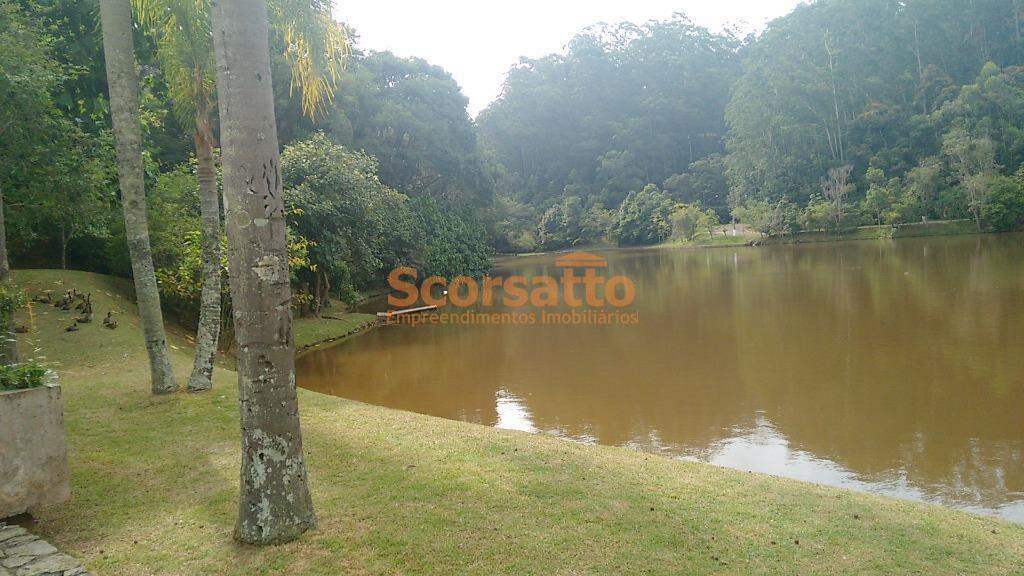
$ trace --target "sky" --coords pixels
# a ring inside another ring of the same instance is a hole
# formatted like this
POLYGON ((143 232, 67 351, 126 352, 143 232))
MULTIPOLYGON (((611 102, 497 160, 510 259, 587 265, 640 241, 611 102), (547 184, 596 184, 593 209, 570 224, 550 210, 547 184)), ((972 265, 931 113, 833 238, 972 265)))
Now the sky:
POLYGON ((523 57, 538 57, 561 51, 576 32, 594 23, 628 21, 641 23, 651 19, 666 19, 676 12, 685 12, 698 24, 717 31, 727 24, 738 24, 743 31, 760 30, 767 21, 789 12, 801 0, 337 0, 335 14, 338 19, 354 27, 359 35, 359 46, 364 49, 387 50, 401 56, 417 56, 449 70, 469 99, 469 110, 473 116, 499 95, 506 71, 523 57))

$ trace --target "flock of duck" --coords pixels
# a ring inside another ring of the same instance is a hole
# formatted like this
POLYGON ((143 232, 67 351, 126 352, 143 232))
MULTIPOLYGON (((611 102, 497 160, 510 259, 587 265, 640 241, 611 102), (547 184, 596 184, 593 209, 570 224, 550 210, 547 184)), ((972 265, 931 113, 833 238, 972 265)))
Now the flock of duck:
MULTIPOLYGON (((79 325, 92 323, 93 316, 93 307, 90 294, 83 294, 72 288, 64 293, 63 297, 58 300, 54 300, 52 291, 46 291, 35 297, 33 301, 40 304, 50 305, 63 311, 69 311, 73 309, 79 313, 72 324, 64 329, 69 332, 79 331, 79 325)), ((112 312, 108 312, 102 322, 104 327, 112 330, 118 328, 117 320, 113 318, 112 312)), ((15 329, 20 332, 21 326, 15 329)))

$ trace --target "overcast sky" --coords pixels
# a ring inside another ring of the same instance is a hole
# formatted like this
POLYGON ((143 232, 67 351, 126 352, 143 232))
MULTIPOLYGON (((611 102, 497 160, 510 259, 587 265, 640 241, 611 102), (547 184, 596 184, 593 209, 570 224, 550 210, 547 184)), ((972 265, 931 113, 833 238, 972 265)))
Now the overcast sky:
POLYGON ((686 12, 697 23, 716 30, 727 24, 740 24, 744 30, 760 29, 768 20, 783 15, 798 4, 797 0, 337 0, 336 17, 355 27, 360 37, 359 45, 364 49, 389 50, 401 56, 418 56, 447 69, 461 86, 470 101, 470 111, 473 116, 499 94, 505 73, 522 56, 537 57, 561 50, 578 30, 595 23, 628 20, 634 22, 668 18, 674 12, 686 12))

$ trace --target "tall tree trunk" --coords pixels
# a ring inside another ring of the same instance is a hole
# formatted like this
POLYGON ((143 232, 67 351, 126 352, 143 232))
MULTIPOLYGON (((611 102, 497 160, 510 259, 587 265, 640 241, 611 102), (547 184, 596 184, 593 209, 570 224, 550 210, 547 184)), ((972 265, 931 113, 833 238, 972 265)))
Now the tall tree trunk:
POLYGON ((212 388, 213 361, 216 353, 220 331, 221 311, 221 257, 220 240, 221 234, 219 197, 214 165, 212 133, 207 117, 197 117, 195 140, 201 211, 203 276, 199 319, 193 370, 188 382, 188 391, 207 391, 212 388))
POLYGON ((922 113, 926 116, 929 112, 927 93, 923 84, 924 80, 923 75, 923 63, 921 53, 919 35, 919 26, 916 17, 913 22, 914 40, 914 50, 917 62, 918 78, 918 87, 921 91, 922 107, 922 113))
POLYGON ((826 30, 824 38, 825 49, 828 56, 828 62, 830 73, 832 96, 836 125, 836 139, 838 155, 836 159, 841 162, 845 162, 845 153, 843 137, 842 121, 838 101, 836 73, 835 70, 835 58, 832 50, 829 44, 829 31, 826 30))
POLYGON ((67 267, 67 244, 68 244, 65 226, 65 223, 62 221, 60 225, 60 234, 61 256, 61 269, 66 271, 67 267))
MULTIPOLYGON (((15 364, 19 361, 17 349, 17 339, 14 329, 13 309, 5 308, 0 314, 0 350, 0 364, 7 365, 15 364)), ((10 277, 10 266, 7 253, 3 190, 0 188, 0 283, 6 283, 10 277)))
POLYGON ((125 220, 125 226, 137 300, 151 371, 151 387, 154 394, 170 393, 177 389, 168 352, 158 290, 150 247, 142 162, 141 127, 139 119, 138 82, 133 48, 131 7, 128 0, 100 0, 104 51, 110 99, 110 105, 117 150, 118 174, 125 220))
POLYGON ((261 545, 291 541, 315 525, 304 460, 294 376, 294 349, 284 208, 269 58, 266 0, 221 0, 213 4, 213 21, 222 143, 222 161, 226 228, 229 242, 229 272, 238 360, 238 378, 242 439, 241 491, 235 537, 242 542, 261 545))

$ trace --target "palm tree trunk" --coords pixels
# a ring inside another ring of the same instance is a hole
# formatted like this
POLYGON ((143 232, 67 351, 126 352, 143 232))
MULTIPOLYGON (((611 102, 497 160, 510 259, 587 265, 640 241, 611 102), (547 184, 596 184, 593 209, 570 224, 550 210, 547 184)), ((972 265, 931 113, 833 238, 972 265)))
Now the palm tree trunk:
POLYGON ((242 439, 241 491, 235 537, 242 542, 263 545, 294 540, 315 524, 304 461, 294 375, 294 349, 285 221, 274 106, 269 63, 268 26, 265 0, 221 0, 212 4, 221 130, 225 217, 229 246, 229 273, 237 344, 238 376, 242 439))
MULTIPOLYGON (((17 339, 14 331, 13 308, 4 305, 0 323, 0 360, 0 364, 7 365, 15 364, 19 361, 17 349, 17 339)), ((10 266, 7 253, 3 190, 0 188, 0 283, 6 283, 10 276, 10 266)))
POLYGON ((219 339, 221 315, 221 258, 220 239, 221 235, 220 208, 212 146, 212 132, 206 117, 197 117, 195 140, 201 211, 203 276, 199 320, 193 371, 188 382, 188 391, 207 391, 212 388, 213 363, 219 339))
POLYGON ((110 99, 110 105, 117 150, 118 171, 125 221, 125 226, 140 317, 151 368, 151 386, 154 394, 171 393, 177 389, 168 352, 157 284, 151 254, 144 187, 142 159, 141 128, 139 119, 138 82, 133 48, 131 7, 128 0, 100 0, 104 51, 110 99))

